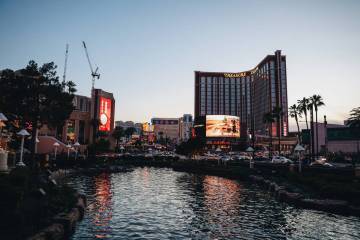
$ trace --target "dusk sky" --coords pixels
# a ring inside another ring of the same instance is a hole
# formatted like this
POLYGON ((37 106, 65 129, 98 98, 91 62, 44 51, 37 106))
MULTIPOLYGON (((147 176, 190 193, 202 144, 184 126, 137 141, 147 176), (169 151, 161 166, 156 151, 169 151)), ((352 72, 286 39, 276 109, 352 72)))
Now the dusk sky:
POLYGON ((295 103, 297 99, 316 93, 322 96, 326 104, 319 112, 320 120, 325 113, 330 122, 342 122, 352 108, 360 106, 360 80, 359 76, 360 64, 360 1, 179 1, 8 1, 0 0, 0 69, 22 69, 31 58, 40 64, 51 61, 57 64, 59 77, 63 74, 65 47, 66 43, 70 44, 67 77, 77 84, 78 94, 90 96, 91 82, 90 71, 81 41, 86 42, 93 65, 99 66, 101 77, 96 83, 96 87, 113 93, 116 100, 116 120, 148 121, 153 117, 179 117, 186 113, 194 113, 194 71, 220 71, 237 72, 252 69, 267 55, 280 48, 287 57, 288 91, 288 105, 295 103))

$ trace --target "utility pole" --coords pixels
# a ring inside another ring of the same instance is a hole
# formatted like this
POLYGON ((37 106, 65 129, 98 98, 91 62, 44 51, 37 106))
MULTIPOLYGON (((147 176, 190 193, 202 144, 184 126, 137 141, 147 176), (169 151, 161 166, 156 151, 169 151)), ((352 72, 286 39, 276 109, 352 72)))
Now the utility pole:
POLYGON ((66 79, 67 64, 68 58, 68 54, 69 44, 66 44, 65 59, 64 68, 63 79, 63 83, 65 83, 66 79))
POLYGON ((327 157, 328 153, 328 144, 327 129, 327 124, 326 115, 324 115, 324 128, 325 134, 324 132, 325 140, 325 157, 327 157))

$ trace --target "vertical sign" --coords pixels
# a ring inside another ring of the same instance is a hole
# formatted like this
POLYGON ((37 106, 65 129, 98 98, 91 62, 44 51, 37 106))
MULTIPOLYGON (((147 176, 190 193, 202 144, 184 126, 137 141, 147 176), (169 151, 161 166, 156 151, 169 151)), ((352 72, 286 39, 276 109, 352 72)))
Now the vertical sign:
POLYGON ((111 117, 111 99, 100 97, 99 115, 100 121, 99 130, 102 131, 110 131, 111 117))

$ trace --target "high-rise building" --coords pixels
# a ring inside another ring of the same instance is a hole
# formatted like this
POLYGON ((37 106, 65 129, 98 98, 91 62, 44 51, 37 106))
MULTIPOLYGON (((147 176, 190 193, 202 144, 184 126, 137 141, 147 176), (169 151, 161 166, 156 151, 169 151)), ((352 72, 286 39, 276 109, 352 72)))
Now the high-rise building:
POLYGON ((277 50, 274 55, 268 55, 254 68, 250 70, 241 72, 207 72, 195 71, 195 119, 203 119, 207 115, 227 115, 238 116, 240 119, 241 132, 240 136, 246 137, 250 131, 260 135, 269 135, 270 127, 264 123, 263 119, 265 114, 272 111, 276 107, 281 107, 284 113, 281 119, 279 129, 277 124, 273 123, 271 129, 272 136, 278 136, 279 133, 282 136, 288 136, 288 116, 287 111, 288 107, 287 98, 286 56, 282 55, 280 50, 277 50))
POLYGON ((180 118, 179 125, 180 142, 182 142, 186 141, 190 139, 192 134, 191 135, 191 130, 193 126, 193 118, 191 114, 184 114, 183 117, 180 118))

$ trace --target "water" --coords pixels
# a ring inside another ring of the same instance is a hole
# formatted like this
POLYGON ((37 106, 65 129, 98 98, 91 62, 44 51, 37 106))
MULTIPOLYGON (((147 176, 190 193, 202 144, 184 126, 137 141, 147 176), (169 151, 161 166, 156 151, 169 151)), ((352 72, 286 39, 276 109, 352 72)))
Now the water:
POLYGON ((318 211, 298 209, 287 204, 276 201, 273 196, 256 185, 214 176, 205 176, 174 171, 170 169, 144 168, 137 168, 132 172, 127 173, 105 174, 91 177, 87 176, 74 176, 69 183, 88 196, 88 203, 87 212, 83 221, 79 223, 75 233, 72 239, 360 239, 360 218, 336 215, 318 211))

